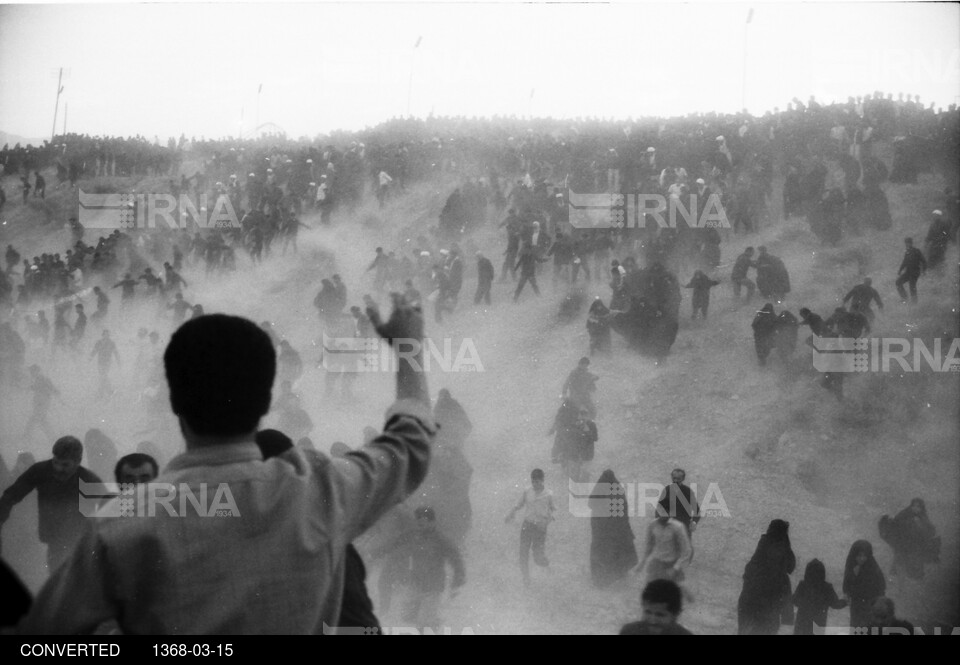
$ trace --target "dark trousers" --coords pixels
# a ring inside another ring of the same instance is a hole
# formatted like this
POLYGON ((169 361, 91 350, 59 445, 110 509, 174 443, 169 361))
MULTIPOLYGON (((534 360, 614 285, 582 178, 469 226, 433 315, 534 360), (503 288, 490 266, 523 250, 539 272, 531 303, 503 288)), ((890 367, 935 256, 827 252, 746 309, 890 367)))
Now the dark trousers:
POLYGON ((696 319, 699 311, 703 320, 706 320, 709 304, 709 297, 702 299, 695 297, 692 301, 692 318, 696 319))
POLYGON ((752 280, 745 278, 733 280, 734 297, 739 298, 741 293, 741 287, 747 287, 747 303, 751 300, 756 287, 752 280))
POLYGON ((522 274, 519 281, 514 297, 515 303, 519 298, 519 296, 525 284, 529 281, 535 294, 539 296, 540 292, 536 280, 536 274, 522 274))
POLYGON ((516 279, 516 261, 517 251, 507 253, 501 269, 500 281, 506 281, 506 277, 508 270, 512 278, 516 279))
POLYGON ((908 282, 909 285, 911 302, 917 302, 917 292, 916 285, 919 275, 914 275, 905 273, 896 279, 896 287, 901 298, 904 303, 907 299, 907 294, 903 285, 908 282))
POLYGON ((532 548, 534 563, 544 568, 549 564, 544 552, 545 546, 546 528, 538 526, 530 522, 524 521, 521 528, 519 558, 520 569, 525 583, 529 581, 529 555, 532 548))
POLYGON ((492 282, 479 282, 476 292, 474 302, 476 304, 480 304, 481 300, 484 300, 486 304, 491 305, 491 297, 490 295, 492 282))

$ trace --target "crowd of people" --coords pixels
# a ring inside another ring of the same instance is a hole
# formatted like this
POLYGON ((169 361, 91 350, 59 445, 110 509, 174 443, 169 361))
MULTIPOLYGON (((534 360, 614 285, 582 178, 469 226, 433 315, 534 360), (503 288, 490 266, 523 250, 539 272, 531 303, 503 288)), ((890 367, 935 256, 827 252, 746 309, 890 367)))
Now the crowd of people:
MULTIPOLYGON (((819 337, 860 337, 871 330, 882 297, 866 277, 826 319, 808 308, 777 311, 791 290, 789 263, 760 245, 723 264, 723 243, 733 234, 754 235, 777 219, 802 216, 825 245, 891 226, 884 182, 915 183, 923 172, 955 173, 960 113, 876 93, 831 105, 797 101, 764 117, 707 115, 630 123, 440 119, 392 122, 345 139, 172 140, 168 142, 69 135, 38 148, 14 146, 0 151, 3 173, 15 175, 41 199, 49 193, 40 171, 56 167, 58 189, 92 179, 151 176, 176 196, 189 193, 211 208, 224 198, 239 214, 236 228, 96 233, 70 218, 68 248, 28 258, 10 243, 0 278, 0 386, 32 396, 24 437, 54 439, 52 460, 1 468, 0 525, 33 489, 39 497, 39 540, 46 545, 50 578, 29 609, 6 620, 24 632, 231 633, 372 630, 403 588, 402 620, 421 627, 439 627, 444 592, 466 585, 471 510, 470 416, 447 389, 433 403, 415 361, 398 354, 397 399, 380 433, 369 428, 362 448, 334 442, 329 456, 317 450, 298 384, 311 369, 274 324, 205 313, 186 279, 230 279, 239 267, 258 265, 293 246, 307 216, 326 226, 372 197, 381 211, 416 182, 460 180, 446 197, 433 229, 375 249, 361 284, 346 284, 334 263, 314 267, 322 277, 314 303, 325 337, 422 339, 425 309, 439 327, 471 306, 459 297, 467 279, 477 278, 473 309, 492 312, 501 293, 520 303, 528 283, 536 298, 544 277, 561 297, 561 316, 586 322, 590 355, 614 353, 611 330, 624 337, 627 348, 665 363, 678 334, 683 288, 691 289, 692 317, 706 324, 713 289, 729 279, 732 305, 749 305, 757 292, 766 302, 751 320, 759 365, 772 358, 796 367, 800 326, 819 337), (155 414, 171 408, 180 424, 187 451, 168 461, 154 442, 119 446, 97 428, 80 440, 53 430, 48 414, 61 391, 37 357, 97 359, 99 396, 109 399, 117 392, 111 377, 122 362, 134 364, 140 407, 155 414), (121 483, 226 484, 242 520, 182 519, 191 550, 167 520, 91 519, 77 512, 78 485, 112 478, 121 483), (571 222, 571 192, 658 196, 701 214, 715 199, 721 224, 661 226, 650 211, 609 229, 580 228, 571 222), (393 292, 394 314, 384 321, 372 296, 353 306, 348 293, 363 293, 367 283, 378 297, 393 292), (161 555, 158 573, 145 581, 136 566, 148 545, 161 555), (477 238, 494 227, 501 237, 496 256, 479 248, 477 238), (156 329, 130 330, 123 313, 146 312, 156 329), (122 357, 116 339, 136 337, 137 359, 122 357), (223 580, 213 607, 201 593, 209 578, 223 580), (584 287, 607 283, 610 297, 585 301, 584 287), (377 574, 376 606, 367 591, 365 560, 377 574), (232 557, 229 573, 213 573, 225 551, 232 557), (278 415, 278 431, 260 429, 267 414, 278 415), (261 563, 269 557, 278 574, 265 581, 261 563), (892 169, 879 153, 892 145, 892 169)), ((602 590, 642 572, 641 620, 624 626, 620 634, 688 634, 680 624, 685 573, 694 560, 693 535, 702 516, 683 469, 674 469, 638 553, 627 511, 605 515, 611 490, 621 486, 614 469, 605 469, 591 496, 590 582, 602 590)), ((740 634, 771 634, 790 622, 799 635, 827 626, 827 611, 850 606, 852 628, 901 627, 868 540, 852 544, 839 597, 819 560, 810 558, 795 592, 789 580, 797 565, 785 520, 773 520, 745 569, 737 616, 740 634)), ((565 382, 542 462, 560 465, 563 480, 587 484, 600 434, 591 357, 583 357, 565 382)), ((942 265, 960 224, 956 196, 949 189, 937 203, 922 251, 908 238, 896 285, 901 301, 916 300, 918 279, 942 265)), ((522 513, 518 563, 524 585, 535 583, 528 563, 549 568, 547 532, 559 509, 540 467, 505 520, 522 513)), ((896 518, 881 520, 879 536, 894 548, 896 572, 917 579, 939 556, 939 541, 920 498, 896 518)), ((350 375, 326 371, 326 395, 355 399, 350 375)), ((843 400, 843 374, 824 372, 821 383, 843 400)))

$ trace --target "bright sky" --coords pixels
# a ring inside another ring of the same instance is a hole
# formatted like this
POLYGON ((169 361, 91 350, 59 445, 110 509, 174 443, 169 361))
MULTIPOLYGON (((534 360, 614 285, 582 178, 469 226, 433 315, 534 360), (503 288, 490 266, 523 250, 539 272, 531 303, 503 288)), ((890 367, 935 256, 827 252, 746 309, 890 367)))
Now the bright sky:
POLYGON ((528 115, 625 117, 740 108, 745 73, 747 109, 757 112, 784 106, 792 97, 832 100, 879 90, 915 94, 944 106, 960 101, 960 5, 950 3, 754 4, 433 4, 429 3, 26 5, 0 5, 0 130, 28 137, 50 137, 58 67, 66 68, 57 131, 62 131, 64 103, 69 104, 67 130, 92 134, 225 136, 254 130, 258 103, 260 123, 273 122, 294 136, 365 127, 407 112, 409 90, 412 115, 528 115), (755 9, 751 24, 745 23, 750 6, 755 9))

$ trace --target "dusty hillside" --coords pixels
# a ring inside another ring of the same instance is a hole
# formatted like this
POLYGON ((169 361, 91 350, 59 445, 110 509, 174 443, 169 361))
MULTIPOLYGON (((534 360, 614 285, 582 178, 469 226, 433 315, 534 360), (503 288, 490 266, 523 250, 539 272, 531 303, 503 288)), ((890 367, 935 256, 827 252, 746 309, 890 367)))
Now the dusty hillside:
MULTIPOLYGON (((696 556, 688 578, 692 597, 682 622, 697 633, 733 633, 742 569, 771 518, 789 519, 800 572, 813 556, 825 561, 829 580, 839 588, 846 551, 858 537, 873 540, 881 567, 888 571, 893 556, 875 533, 878 516, 900 510, 914 496, 922 496, 944 540, 942 564, 931 568, 925 581, 891 588, 900 614, 920 625, 958 623, 958 414, 960 374, 858 375, 847 380, 848 401, 842 405, 818 386, 804 349, 793 366, 757 367, 750 328, 754 307, 733 308, 726 271, 725 284, 714 290, 709 322, 690 324, 686 292, 680 333, 669 360, 661 367, 630 353, 616 336, 612 356, 596 358, 591 369, 601 376, 598 392, 600 442, 590 476, 612 467, 623 482, 667 483, 671 468, 680 465, 700 488, 717 484, 731 516, 705 519, 695 536, 696 556)), ((637 613, 640 579, 608 592, 595 591, 589 583, 589 521, 562 511, 548 538, 549 571, 534 570, 534 588, 524 593, 515 561, 519 527, 502 523, 535 466, 543 467, 563 507, 567 491, 549 457, 549 429, 564 378, 588 348, 583 320, 563 326, 555 318, 562 291, 552 289, 547 271, 539 300, 527 291, 518 306, 510 302, 513 285, 496 283, 490 311, 473 310, 475 275, 468 269, 459 312, 442 326, 427 321, 430 335, 474 342, 485 371, 477 373, 430 373, 431 392, 448 387, 467 409, 476 426, 467 451, 473 467, 474 528, 466 550, 469 585, 446 607, 445 619, 455 632, 466 626, 477 633, 611 633, 637 613)), ((200 270, 186 272, 188 301, 202 303, 207 312, 223 311, 271 321, 313 367, 318 357, 319 326, 311 303, 321 280, 336 269, 345 277, 353 304, 372 287, 364 272, 376 246, 394 247, 422 232, 435 220, 448 188, 439 184, 417 188, 379 214, 371 206, 330 230, 304 231, 297 256, 277 257, 255 268, 244 259, 235 277, 205 280, 200 270)), ((793 290, 784 305, 795 313, 804 304, 826 316, 862 273, 872 277, 887 306, 876 325, 877 334, 931 338, 957 336, 957 249, 951 246, 946 269, 920 281, 921 303, 916 307, 900 306, 893 285, 905 235, 922 238, 941 180, 929 178, 917 186, 887 187, 895 222, 892 230, 845 240, 838 249, 822 249, 801 218, 784 223, 774 216, 758 235, 724 239, 724 264, 748 245, 765 244, 790 270, 793 290)), ((66 406, 55 407, 53 422, 65 434, 100 426, 125 449, 152 437, 171 455, 181 446, 170 415, 153 422, 143 412, 133 385, 143 368, 133 334, 140 325, 169 334, 169 324, 157 323, 152 312, 140 311, 124 317, 122 390, 109 401, 93 397, 94 366, 86 355, 51 359, 47 351, 31 347, 27 361, 42 363, 63 391, 66 406)), ((298 387, 317 426, 312 436, 322 450, 338 439, 358 445, 363 425, 378 424, 393 391, 389 375, 360 378, 364 398, 353 404, 324 401, 322 370, 311 369, 298 387)), ((57 192, 46 203, 6 209, 1 240, 27 246, 32 253, 65 249, 68 234, 55 228, 73 205, 67 193, 57 192)), ((0 401, 2 453, 9 466, 21 449, 45 458, 51 445, 40 434, 26 441, 20 435, 29 411, 29 394, 15 391, 0 401)), ((29 546, 12 540, 4 529, 4 552, 36 586, 40 576, 26 561, 29 546)), ((499 267, 500 233, 490 229, 473 240, 499 267)), ((587 293, 609 299, 609 286, 594 281, 587 293)), ((647 519, 631 520, 641 549, 647 519)), ((832 612, 832 622, 844 626, 846 611, 832 612)), ((120 328, 119 312, 113 311, 107 327, 120 328)), ((397 625, 398 617, 387 614, 383 625, 397 625)))

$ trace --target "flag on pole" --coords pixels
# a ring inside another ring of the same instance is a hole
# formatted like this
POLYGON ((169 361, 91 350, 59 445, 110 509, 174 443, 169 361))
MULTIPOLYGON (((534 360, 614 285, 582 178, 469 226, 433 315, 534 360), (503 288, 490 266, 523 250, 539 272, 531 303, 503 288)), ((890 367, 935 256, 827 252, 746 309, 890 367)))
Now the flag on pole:
POLYGON ((262 91, 262 83, 260 83, 258 89, 258 93, 259 95, 262 91))
POLYGON ((748 12, 747 18, 746 19, 746 23, 749 24, 753 21, 752 20, 754 13, 754 9, 751 7, 748 12))
POLYGON ((420 45, 422 41, 422 36, 419 36, 414 46, 414 49, 417 49, 420 45))

